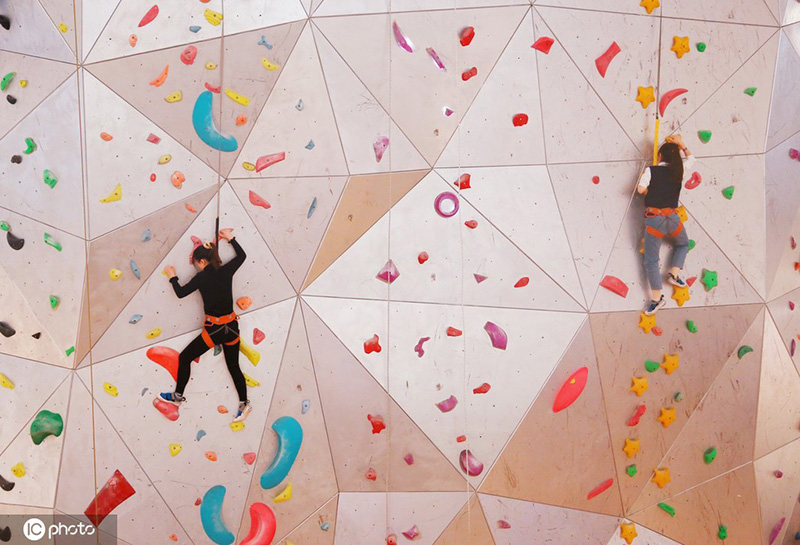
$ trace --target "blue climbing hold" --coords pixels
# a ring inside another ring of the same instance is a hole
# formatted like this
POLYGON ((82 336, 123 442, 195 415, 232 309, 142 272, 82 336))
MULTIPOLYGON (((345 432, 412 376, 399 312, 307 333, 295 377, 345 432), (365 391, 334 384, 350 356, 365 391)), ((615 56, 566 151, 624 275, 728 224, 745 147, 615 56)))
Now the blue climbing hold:
POLYGON ((262 45, 266 47, 269 51, 270 50, 274 47, 268 42, 267 41, 265 35, 262 35, 258 42, 258 45, 262 45))
POLYGON ((286 478, 294 463, 302 444, 303 432, 301 425, 294 417, 285 416, 278 419, 273 423, 272 428, 278 436, 278 449, 272 462, 260 477, 260 486, 264 489, 271 489, 276 487, 286 478))
POLYGON ((305 415, 308 411, 310 408, 310 400, 307 400, 307 399, 302 401, 301 412, 301 414, 305 415))
POLYGON ((150 241, 152 237, 151 233, 151 229, 147 228, 142 235, 141 240, 142 242, 146 242, 150 241))
POLYGON ((310 219, 311 217, 314 213, 316 209, 317 205, 317 197, 314 197, 307 214, 307 219, 310 219))
POLYGON ((196 436, 196 440, 198 441, 203 437, 207 434, 206 433, 204 430, 198 430, 196 436))
POLYGON ((209 538, 215 543, 219 545, 229 545, 233 543, 235 539, 234 535, 227 529, 222 518, 222 505, 226 492, 226 488, 221 485, 216 485, 208 490, 203 497, 200 507, 200 514, 203 528, 209 538))
POLYGON ((311 150, 316 146, 312 138, 305 147, 305 149, 310 150, 311 150))
POLYGON ((196 33, 200 31, 201 29, 201 27, 196 25, 193 25, 189 27, 189 30, 194 33, 196 33))
POLYGON ((132 272, 137 279, 141 279, 141 274, 139 269, 135 262, 132 260, 130 260, 130 265, 132 272))
POLYGON ((129 320, 129 324, 135 324, 139 322, 142 318, 143 316, 140 314, 134 314, 129 320))
POLYGON ((192 119, 194 130, 203 142, 214 149, 225 152, 232 152, 238 150, 238 143, 235 137, 221 134, 215 126, 212 115, 213 99, 213 95, 211 91, 203 91, 198 97, 195 103, 192 115, 192 119))

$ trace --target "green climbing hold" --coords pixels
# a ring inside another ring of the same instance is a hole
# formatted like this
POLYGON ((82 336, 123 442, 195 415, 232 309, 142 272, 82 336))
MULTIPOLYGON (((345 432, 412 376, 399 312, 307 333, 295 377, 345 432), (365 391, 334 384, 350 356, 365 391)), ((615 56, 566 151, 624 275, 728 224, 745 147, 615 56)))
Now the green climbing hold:
POLYGON ((698 329, 695 323, 691 320, 687 320, 686 323, 687 330, 692 333, 697 333, 698 329))
POLYGON ((25 141, 27 148, 24 152, 26 155, 30 155, 32 153, 37 149, 37 145, 36 144, 32 138, 28 137, 29 138, 25 138, 25 141))
POLYGON ((704 460, 706 464, 711 464, 715 459, 717 455, 717 451, 716 447, 709 447, 704 453, 704 460))
POLYGON ((711 139, 712 133, 710 130, 701 130, 699 131, 698 132, 698 136, 700 140, 704 143, 708 143, 711 139))
POLYGON ((76 347, 72 346, 65 351, 67 357, 74 353, 76 347))
POLYGON ((652 373, 656 371, 660 368, 660 364, 657 362, 647 359, 645 362, 645 368, 648 372, 652 373))
POLYGON ((0 230, 7 232, 9 232, 11 229, 10 225, 6 222, 4 221, 0 221, 0 230))
POLYGON ((684 394, 681 392, 676 392, 673 397, 676 402, 680 402, 683 401, 684 397, 684 394))
POLYGON ((696 244, 696 242, 692 239, 690 239, 688 243, 688 247, 689 251, 693 250, 695 248, 696 244))
POLYGON ((701 281, 704 284, 706 291, 709 291, 718 285, 718 276, 716 271, 709 270, 707 269, 703 269, 703 273, 701 281))
POLYGON ((9 85, 15 76, 16 74, 15 72, 11 72, 7 74, 0 81, 0 90, 5 91, 6 91, 9 85))
POLYGON ((707 47, 705 43, 703 42, 698 42, 696 45, 697 51, 702 53, 703 52, 705 51, 707 47))
POLYGON ((740 359, 745 355, 751 352, 753 352, 753 348, 748 345, 742 345, 738 350, 737 354, 739 359, 740 359))
POLYGON ((723 195, 726 199, 731 200, 734 194, 735 188, 734 186, 730 186, 723 189, 722 192, 723 195))
POLYGON ((59 251, 62 251, 62 247, 61 244, 56 241, 52 236, 47 233, 44 234, 44 239, 45 243, 59 251))
POLYGON ((636 464, 632 464, 628 466, 627 465, 626 472, 629 477, 633 477, 637 474, 638 470, 636 464))
POLYGON ((50 187, 50 188, 54 188, 58 181, 58 179, 54 176, 50 170, 46 169, 44 171, 44 183, 50 187))
POLYGON ((750 87, 746 89, 745 89, 744 93, 752 97, 753 97, 757 90, 757 88, 755 87, 750 87))
POLYGON ((41 444, 44 439, 51 435, 59 437, 63 430, 63 420, 60 414, 51 412, 47 410, 41 410, 36 416, 31 424, 30 431, 30 435, 35 445, 41 444))
POLYGON ((51 294, 49 298, 51 309, 55 310, 59 305, 60 303, 60 299, 56 296, 51 294))
POLYGON ((728 536, 728 531, 727 526, 723 525, 720 525, 719 528, 718 534, 718 538, 721 540, 725 540, 728 536))
POLYGON ((658 507, 672 517, 676 516, 675 515, 675 509, 667 503, 661 502, 659 504, 658 502, 658 507))

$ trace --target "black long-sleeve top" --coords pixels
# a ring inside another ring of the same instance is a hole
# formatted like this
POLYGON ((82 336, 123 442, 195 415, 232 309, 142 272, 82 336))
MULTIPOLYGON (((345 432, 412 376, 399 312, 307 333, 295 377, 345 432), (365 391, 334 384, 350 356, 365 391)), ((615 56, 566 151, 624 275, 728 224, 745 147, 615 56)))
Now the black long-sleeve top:
POLYGON ((232 280, 234 274, 246 259, 246 254, 234 237, 230 242, 236 254, 232 260, 216 269, 209 265, 203 270, 198 273, 186 284, 181 286, 176 276, 171 278, 170 282, 178 298, 184 298, 196 290, 200 291, 204 304, 205 314, 217 317, 227 315, 233 312, 232 280))

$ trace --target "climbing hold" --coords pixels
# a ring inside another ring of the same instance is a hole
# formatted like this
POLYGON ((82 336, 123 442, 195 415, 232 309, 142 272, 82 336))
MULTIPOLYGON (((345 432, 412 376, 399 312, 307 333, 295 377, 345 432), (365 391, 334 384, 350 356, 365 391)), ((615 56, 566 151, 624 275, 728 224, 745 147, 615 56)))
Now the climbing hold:
POLYGON ((471 452, 470 450, 466 449, 467 450, 462 450, 459 456, 459 461, 462 471, 469 476, 475 477, 481 474, 484 468, 484 464, 477 460, 471 452))
POLYGON ((596 185, 597 185, 600 183, 600 179, 599 176, 593 176, 592 179, 592 183, 596 185))
POLYGON ((652 331, 653 335, 657 336, 661 336, 663 333, 663 331, 661 327, 655 326, 657 327, 653 327, 652 331))
POLYGON ((661 502, 657 504, 659 508, 672 517, 676 516, 675 515, 675 509, 667 503, 661 502))
POLYGON ((317 205, 317 197, 314 197, 307 213, 307 219, 310 219, 314 213, 316 209, 317 205))
POLYGON ((237 117, 235 121, 236 126, 241 126, 247 123, 248 118, 247 115, 243 114, 238 116, 237 117))
POLYGON ((169 450, 172 457, 174 457, 178 455, 182 450, 182 446, 179 444, 170 444, 169 446, 169 450))
POLYGON ((252 299, 249 297, 245 296, 238 299, 237 299, 236 303, 239 308, 244 311, 252 305, 252 299))
POLYGON ((260 344, 265 338, 265 334, 259 329, 258 328, 254 328, 253 333, 253 343, 256 345, 260 344))
MULTIPOLYGON (((789 151, 789 157, 794 160, 800 159, 800 150, 792 148, 790 148, 789 151)), ((792 249, 795 249, 796 245, 793 245, 792 249)), ((794 239, 792 236, 792 240, 794 244, 794 239)))
POLYGON ((607 275, 601 281, 599 285, 618 295, 624 298, 626 297, 629 289, 625 283, 619 279, 613 276, 607 275))
POLYGON ((182 184, 186 181, 185 177, 183 173, 179 171, 174 171, 171 176, 171 182, 174 187, 178 189, 182 189, 182 184))
POLYGON ((388 284, 392 284, 400 275, 399 271, 391 259, 390 258, 377 274, 376 278, 388 284))
POLYGON ((26 148, 27 149, 23 152, 27 155, 29 155, 33 153, 37 148, 37 146, 35 142, 32 138, 28 137, 29 138, 25 138, 26 148))
POLYGON ((646 390, 649 388, 647 376, 643 377, 632 377, 632 385, 629 390, 630 391, 636 393, 637 397, 641 397, 646 390))
POLYGON ((216 12, 210 9, 207 9, 203 12, 206 19, 211 25, 216 26, 220 25, 223 19, 223 13, 216 12))
POLYGON ((472 78, 476 76, 477 76, 478 72, 477 67, 473 67, 469 69, 464 71, 461 76, 462 77, 462 81, 467 81, 472 78))
POLYGON ((703 53, 701 52, 705 52, 707 45, 703 42, 698 42, 696 45, 697 51, 703 53))
POLYGON ((276 71, 280 69, 280 65, 270 62, 266 57, 262 57, 261 62, 264 69, 268 71, 276 71))
POLYGON ((652 14, 655 8, 660 7, 660 3, 659 0, 641 0, 640 6, 645 8, 648 14, 652 14))
POLYGON ((141 279, 141 274, 139 269, 135 262, 133 260, 129 260, 129 264, 133 274, 137 279, 141 279))
POLYGON ((412 541, 418 539, 421 534, 416 524, 412 528, 406 531, 402 532, 402 535, 407 539, 412 541))
POLYGON ((386 428, 386 426, 381 416, 368 414, 367 417, 368 421, 372 424, 372 434, 379 434, 382 430, 386 428))
MULTIPOLYGON (((45 438, 51 435, 57 437, 61 435, 64 425, 61 415, 47 410, 40 410, 32 422, 30 428, 30 435, 32 440, 35 445, 41 444, 45 438)), ((13 383, 11 387, 13 390, 13 383)))
POLYGON ((167 95, 164 100, 168 103, 173 103, 178 102, 182 100, 182 91, 178 90, 167 95))
POLYGON ((175 350, 171 348, 162 346, 154 346, 147 350, 146 355, 150 360, 161 366, 169 372, 173 379, 177 381, 177 374, 179 353, 175 350))
POLYGON ((634 414, 625 424, 630 427, 634 427, 638 425, 642 416, 646 413, 646 404, 640 404, 637 408, 634 414))
POLYGON ((698 329, 695 323, 691 320, 687 320, 686 323, 686 327, 689 332, 693 333, 697 333, 698 329))
POLYGON ((115 470, 113 474, 107 481, 83 513, 97 528, 105 518, 118 506, 131 496, 135 494, 135 490, 125 478, 119 470, 115 470))
POLYGON ((251 163, 247 162, 243 162, 242 165, 243 168, 248 171, 255 171, 255 165, 251 163))
POLYGON ((48 245, 59 251, 62 251, 62 247, 61 244, 56 241, 52 236, 45 232, 44 235, 44 242, 48 245))
POLYGON ((446 331, 446 335, 449 337, 457 337, 462 335, 462 331, 456 328, 452 327, 448 327, 446 331))
POLYGON ((644 331, 645 334, 649 334, 656 325, 656 319, 655 315, 649 316, 646 315, 642 312, 640 315, 640 320, 638 326, 640 328, 644 331))
POLYGON ((1 26, 6 30, 10 30, 10 18, 5 15, 0 15, 0 26, 1 26))
POLYGON ((532 48, 545 54, 549 54, 549 52, 554 42, 554 39, 549 37, 540 37, 532 44, 531 48, 532 48))
POLYGON ((451 192, 443 192, 437 196, 434 202, 434 208, 440 217, 448 218, 453 216, 459 211, 459 201, 456 195, 451 192))
POLYGON ((114 281, 119 280, 122 276, 123 275, 122 271, 118 270, 119 269, 112 268, 109 273, 109 277, 114 281))
POLYGON ((301 414, 304 415, 307 413, 310 408, 310 400, 307 399, 302 401, 301 406, 301 414))
POLYGON ((50 188, 54 188, 58 181, 58 179, 52 173, 49 169, 45 169, 43 173, 44 183, 50 187, 50 188))
POLYGON ((672 374, 679 366, 679 353, 673 354, 664 354, 663 361, 660 367, 664 369, 667 375, 672 374))
POLYGON ((201 27, 197 25, 190 25, 189 28, 190 32, 196 33, 200 31, 201 29, 201 27))
POLYGON ((156 18, 159 13, 159 9, 157 5, 153 5, 145 14, 140 21, 138 25, 139 28, 143 27, 151 22, 156 18))
MULTIPOLYGON (((74 353, 76 347, 72 346, 66 350, 65 353, 68 357, 74 353)), ((39 337, 35 337, 36 334, 34 334, 34 337, 37 338, 39 337)))
POLYGON ((60 299, 56 296, 54 295, 50 295, 49 298, 50 305, 52 310, 56 310, 58 307, 60 303, 60 299))
POLYGON ((519 288, 527 286, 529 283, 529 277, 522 277, 515 283, 514 288, 519 288))
POLYGON ((250 514, 251 524, 249 533, 239 545, 266 545, 271 544, 275 535, 277 527, 276 518, 272 510, 266 504, 257 501, 250 506, 250 514))
POLYGON ((204 494, 200 508, 200 515, 203 528, 209 539, 218 545, 229 545, 233 543, 235 539, 234 534, 228 530, 222 518, 222 506, 226 492, 225 486, 217 485, 212 487, 204 494))
POLYGON ((11 162, 14 164, 21 164, 22 160, 22 158, 20 155, 16 155, 16 154, 11 157, 11 162))
POLYGON ((660 364, 659 363, 652 360, 647 359, 646 361, 645 359, 645 369, 649 372, 651 373, 656 371, 660 368, 660 364))
POLYGON ((198 430, 196 434, 196 441, 198 441, 207 434, 204 430, 200 429, 202 430, 198 430))
POLYGON ((285 152, 280 152, 278 153, 272 154, 259 157, 256 162, 256 166, 255 170, 257 173, 262 171, 267 168, 285 159, 285 152))
POLYGON ((0 91, 6 91, 11 82, 15 76, 17 72, 8 72, 0 81, 0 91))
POLYGON ((265 46, 270 51, 273 47, 266 39, 265 35, 262 35, 258 41, 258 45, 260 45, 265 46))
POLYGON ((738 350, 737 354, 738 358, 739 359, 740 359, 745 355, 751 352, 753 352, 753 348, 748 345, 742 345, 738 350))
POLYGON ((230 99, 239 104, 245 106, 249 106, 250 99, 230 89, 225 89, 225 93, 230 99))
POLYGON ((469 220, 465 222, 465 224, 468 228, 473 229, 477 228, 478 224, 479 223, 475 220, 469 220))
POLYGON ((105 392, 114 397, 118 397, 118 389, 113 385, 108 382, 104 382, 103 387, 105 392))
POLYGON ((498 520, 497 522, 498 528, 505 529, 509 529, 511 528, 511 524, 505 520, 498 520))
POLYGON ((290 500, 292 496, 292 485, 290 481, 284 489, 284 490, 274 497, 274 502, 277 503, 285 502, 290 500))
POLYGON ((775 477, 779 479, 783 477, 783 472, 779 470, 777 470, 773 473, 775 477))
POLYGON ((21 478, 25 476, 26 472, 25 466, 21 461, 11 468, 12 473, 18 478, 21 478))
POLYGON ((245 380, 247 386, 252 387, 256 387, 260 386, 260 382, 250 377, 245 373, 243 373, 245 380))
POLYGON ((420 338, 416 346, 415 346, 414 350, 420 358, 424 355, 424 350, 422 345, 429 340, 430 340, 430 337, 424 337, 420 338))
POLYGON ((15 386, 11 380, 5 375, 2 373, 0 373, 0 386, 8 389, 13 390, 15 386))
POLYGON ((670 49, 674 52, 679 59, 683 57, 682 56, 690 51, 689 40, 688 36, 683 37, 673 36, 673 44, 670 49))
POLYGON ((256 453, 254 452, 246 452, 248 453, 244 453, 242 457, 246 464, 251 465, 253 464, 256 458, 256 453))
POLYGON ((664 113, 667 107, 674 98, 675 98, 689 91, 686 89, 680 88, 676 88, 665 93, 662 96, 659 103, 659 112, 662 117, 664 116, 664 113))
POLYGON ((121 184, 122 183, 118 183, 114 190, 106 197, 100 200, 101 203, 109 203, 113 202, 120 201, 122 197, 121 184))
POLYGON ((628 545, 632 545, 633 541, 638 535, 636 531, 636 527, 634 523, 621 523, 620 530, 620 538, 625 540, 628 545))
POLYGON ((709 291, 718 285, 718 277, 717 272, 707 269, 703 269, 703 275, 701 281, 704 284, 706 291, 709 291))
POLYGON ((484 394, 489 392, 491 388, 491 384, 483 382, 480 386, 473 389, 473 393, 476 394, 484 394))
POLYGON ((786 520, 783 516, 773 527, 769 535, 769 539, 768 544, 771 545, 774 543, 781 531, 786 520))
POLYGON ((147 242, 151 240, 152 236, 151 230, 148 227, 143 233, 140 240, 143 242, 147 242))
POLYGON ((698 134, 698 138, 704 143, 708 143, 711 139, 712 133, 710 130, 701 130, 696 134, 698 134))
POLYGON ((9 94, 6 97, 7 101, 11 104, 13 105, 16 104, 17 100, 15 97, 9 94))
POLYGON ((375 333, 370 339, 364 342, 364 351, 367 355, 373 352, 379 353, 383 349, 379 343, 379 336, 375 333))
POLYGON ((438 409, 443 413, 446 413, 451 411, 457 406, 458 402, 457 398, 452 394, 450 397, 442 401, 435 404, 438 409))
POLYGON ((728 531, 727 526, 723 525, 719 525, 718 534, 718 539, 723 540, 727 539, 728 535, 728 531))
POLYGON ((604 78, 609 65, 616 55, 620 53, 621 50, 617 43, 614 41, 603 54, 596 59, 595 62, 596 67, 602 78, 604 78))
POLYGON ((466 441, 466 436, 464 435, 459 435, 456 439, 456 440, 458 443, 462 443, 466 441))
POLYGON ((506 332, 499 326, 489 321, 484 324, 484 329, 489 336, 491 343, 493 347, 502 350, 506 350, 508 338, 506 332))
POLYGON ((635 464, 631 464, 626 467, 626 472, 629 477, 633 477, 637 474, 638 470, 636 465, 635 464))
POLYGON ((693 189, 699 186, 702 181, 702 176, 696 171, 692 173, 692 174, 689 180, 688 179, 684 186, 687 190, 693 189))
POLYGON ((661 412, 657 420, 663 424, 661 425, 665 428, 669 427, 675 420, 676 416, 675 409, 673 408, 661 408, 661 412))
POLYGON ((654 469, 654 475, 651 480, 658 485, 659 488, 663 488, 665 485, 671 481, 671 479, 668 468, 662 469, 654 469))
POLYGON ((218 458, 216 453, 212 451, 206 451, 204 455, 209 461, 216 462, 218 458))
POLYGON ((464 47, 469 46, 474 38, 475 34, 474 27, 469 26, 462 29, 459 34, 459 40, 460 44, 464 47))
POLYGON ((403 34, 396 21, 393 21, 392 27, 394 36, 397 44, 400 48, 410 53, 414 53, 413 43, 403 34))
POLYGON ((755 87, 749 87, 744 90, 744 93, 752 97, 754 96, 757 90, 757 88, 755 87))
POLYGON ((157 338, 161 333, 161 329, 159 328, 154 328, 146 333, 146 338, 151 340, 157 338))
POLYGON ((436 66, 440 71, 446 71, 446 68, 440 57, 432 47, 426 47, 426 51, 436 66))
POLYGON ((159 157, 158 162, 159 165, 163 165, 168 163, 171 161, 171 157, 172 158, 170 154, 166 154, 159 157))
POLYGON ((735 188, 734 186, 730 186, 723 189, 722 192, 723 195, 726 199, 731 200, 734 194, 735 188))
POLYGON ((251 347, 247 345, 244 341, 240 339, 239 346, 239 351, 250 361, 253 366, 257 366, 260 361, 260 353, 251 347))
POLYGON ((407 465, 413 465, 414 463, 414 459, 413 454, 409 453, 407 453, 403 458, 407 465))
POLYGON ((515 115, 514 115, 512 119, 512 123, 514 127, 520 127, 525 125, 528 123, 529 119, 528 115, 524 113, 520 113, 515 115))
POLYGON ((213 95, 210 91, 203 91, 198 97, 193 108, 192 119, 194 129, 196 133, 205 144, 214 149, 225 152, 232 152, 238 150, 238 143, 235 137, 221 134, 215 127, 212 115, 213 95))
POLYGON ((390 139, 384 136, 379 136, 374 140, 373 145, 373 150, 376 158, 376 162, 380 162, 384 154, 390 143, 390 139))
POLYGON ((614 479, 610 478, 605 481, 589 492, 586 499, 590 500, 607 490, 613 485, 614 479))
POLYGON ((365 474, 365 478, 368 480, 375 481, 377 480, 377 476, 376 472, 373 468, 369 468, 367 472, 365 474))
POLYGON ((574 403, 581 394, 585 388, 588 376, 588 367, 581 367, 572 374, 564 383, 557 394, 554 401, 552 411, 557 413, 567 408, 574 403))
POLYGON ((643 109, 646 109, 649 104, 655 101, 654 90, 653 86, 644 87, 638 86, 637 96, 634 100, 640 103, 643 109))

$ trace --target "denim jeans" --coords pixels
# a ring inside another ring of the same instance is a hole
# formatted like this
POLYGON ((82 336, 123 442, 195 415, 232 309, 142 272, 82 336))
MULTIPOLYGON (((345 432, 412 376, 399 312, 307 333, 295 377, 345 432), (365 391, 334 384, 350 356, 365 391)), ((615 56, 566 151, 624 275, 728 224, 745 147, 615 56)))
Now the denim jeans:
MULTIPOLYGON (((675 213, 668 216, 645 217, 644 252, 644 266, 651 289, 656 290, 662 289, 662 276, 660 270, 659 257, 662 239, 651 232, 648 227, 655 230, 663 235, 663 237, 668 237, 678 229, 681 225, 679 216, 675 213)), ((682 269, 689 249, 689 241, 686 229, 682 228, 678 234, 673 237, 674 243, 674 250, 672 258, 672 266, 682 269)))

